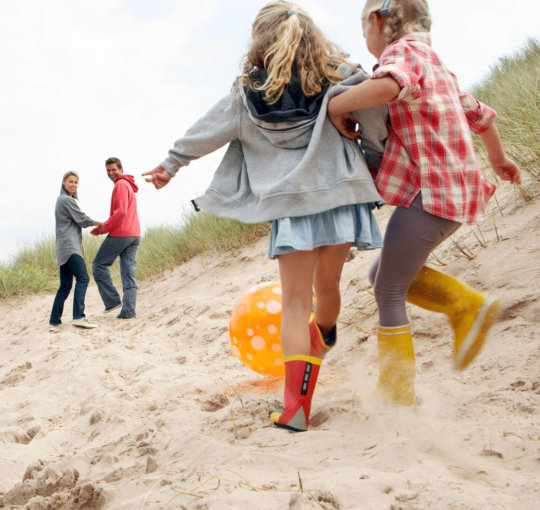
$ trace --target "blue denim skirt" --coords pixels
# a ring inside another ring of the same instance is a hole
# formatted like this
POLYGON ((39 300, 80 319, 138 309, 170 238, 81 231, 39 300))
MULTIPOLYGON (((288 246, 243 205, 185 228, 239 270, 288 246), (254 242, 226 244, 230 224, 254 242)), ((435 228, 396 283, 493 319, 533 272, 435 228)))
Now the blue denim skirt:
POLYGON ((375 204, 353 204, 339 207, 316 214, 297 217, 287 217, 271 221, 271 230, 268 256, 272 259, 277 256, 297 251, 309 251, 322 246, 350 243, 359 250, 368 250, 382 247, 383 243, 382 236, 375 218, 372 213, 375 204))

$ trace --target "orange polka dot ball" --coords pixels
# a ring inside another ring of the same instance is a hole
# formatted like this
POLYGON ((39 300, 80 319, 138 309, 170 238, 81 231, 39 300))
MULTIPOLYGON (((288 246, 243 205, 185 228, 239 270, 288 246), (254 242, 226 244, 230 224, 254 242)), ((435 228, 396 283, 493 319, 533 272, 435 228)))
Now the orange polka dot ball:
POLYGON ((281 285, 275 282, 257 285, 245 292, 240 298, 232 310, 229 324, 230 344, 234 355, 243 363, 256 372, 264 375, 277 377, 285 375, 280 337, 282 304, 281 295, 281 285))

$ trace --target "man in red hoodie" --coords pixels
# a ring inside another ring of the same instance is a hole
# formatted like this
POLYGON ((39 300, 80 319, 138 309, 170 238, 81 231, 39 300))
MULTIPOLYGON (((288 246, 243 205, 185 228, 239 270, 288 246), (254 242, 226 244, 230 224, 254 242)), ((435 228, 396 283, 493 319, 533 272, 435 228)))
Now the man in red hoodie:
POLYGON ((135 194, 138 188, 132 175, 124 175, 121 161, 117 158, 112 157, 107 159, 105 163, 108 176, 114 184, 110 210, 110 218, 90 232, 94 235, 108 234, 99 249, 92 264, 93 276, 104 304, 106 313, 123 306, 117 318, 126 319, 134 318, 136 314, 136 301, 138 288, 135 276, 136 262, 136 254, 140 241, 140 226, 137 211, 137 204, 135 194), (123 299, 122 301, 112 281, 109 268, 119 255, 120 267, 123 290, 123 299))

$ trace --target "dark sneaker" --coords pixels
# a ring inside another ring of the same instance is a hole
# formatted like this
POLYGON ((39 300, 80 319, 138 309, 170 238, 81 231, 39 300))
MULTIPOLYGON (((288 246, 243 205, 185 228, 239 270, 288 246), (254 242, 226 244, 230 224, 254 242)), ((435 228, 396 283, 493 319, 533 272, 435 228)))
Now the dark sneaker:
POLYGON ((114 305, 110 307, 105 308, 103 311, 103 313, 108 313, 121 307, 123 305, 120 303, 115 305, 114 305))

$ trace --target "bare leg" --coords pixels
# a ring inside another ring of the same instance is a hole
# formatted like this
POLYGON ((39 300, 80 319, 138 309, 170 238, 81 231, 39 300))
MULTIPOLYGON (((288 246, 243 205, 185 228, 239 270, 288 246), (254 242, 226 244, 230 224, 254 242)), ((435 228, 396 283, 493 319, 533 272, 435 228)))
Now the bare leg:
POLYGON ((282 314, 281 337, 282 348, 284 356, 297 355, 308 355, 310 351, 309 319, 312 308, 313 292, 313 275, 317 258, 318 249, 311 251, 298 251, 278 256, 282 293, 282 314))
POLYGON ((340 280, 344 263, 352 243, 347 243, 339 245, 320 247, 315 265, 314 286, 316 299, 315 312, 315 319, 323 335, 326 336, 335 325, 339 315, 341 302, 340 287, 340 280))

